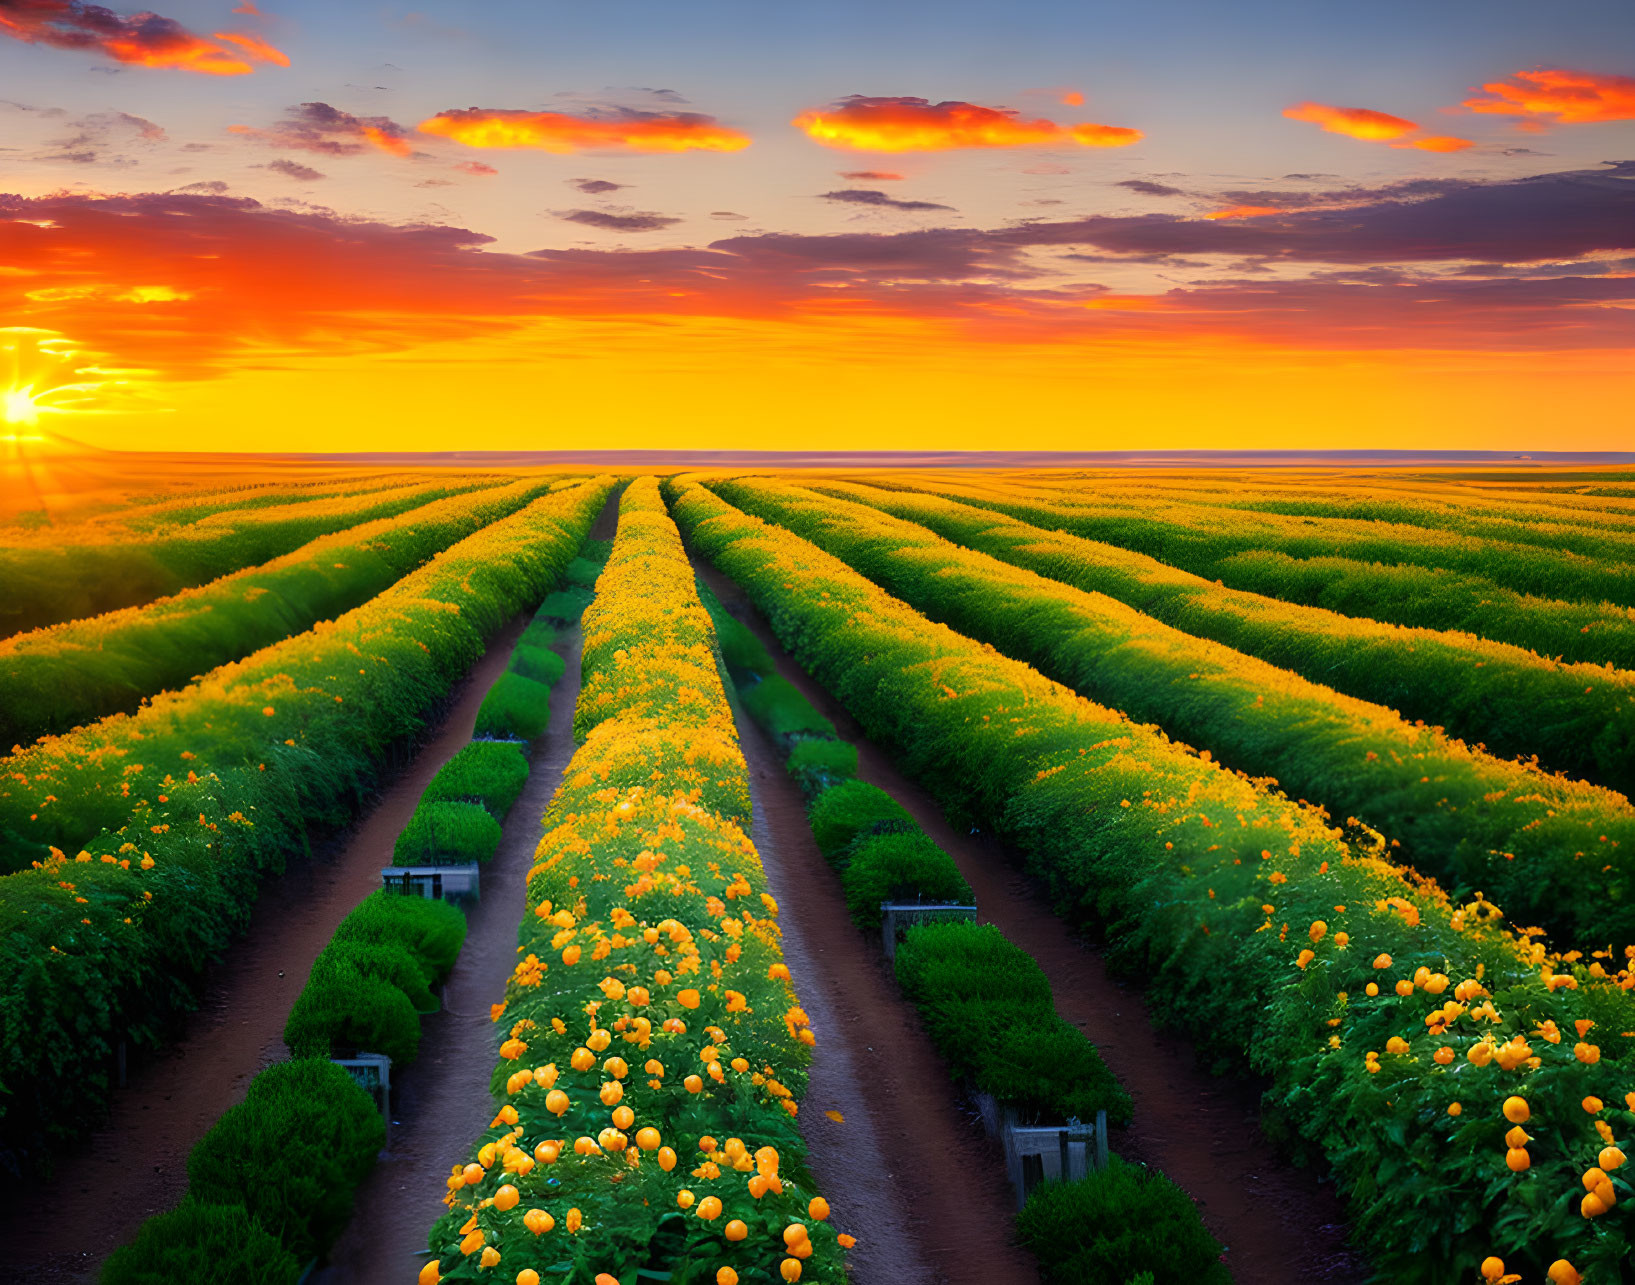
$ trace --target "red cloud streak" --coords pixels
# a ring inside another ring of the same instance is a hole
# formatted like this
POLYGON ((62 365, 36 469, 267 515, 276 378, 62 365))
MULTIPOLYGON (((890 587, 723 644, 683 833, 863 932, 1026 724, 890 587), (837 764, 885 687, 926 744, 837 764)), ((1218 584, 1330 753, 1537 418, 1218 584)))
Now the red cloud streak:
POLYGON ((1131 145, 1144 137, 1140 130, 1090 123, 1066 126, 1046 119, 1025 120, 1013 109, 988 107, 956 100, 933 103, 923 98, 851 96, 826 109, 805 111, 790 122, 820 144, 840 149, 881 152, 904 152, 1058 145, 1113 147, 1131 145))
POLYGON ((1462 105, 1475 112, 1516 117, 1532 123, 1567 124, 1599 123, 1635 120, 1635 78, 1561 69, 1542 69, 1515 73, 1508 81, 1486 83, 1481 88, 1491 97, 1466 99, 1462 105))
POLYGON ((176 21, 145 10, 125 17, 104 7, 75 0, 0 0, 0 34, 28 43, 44 44, 56 48, 99 52, 122 63, 159 68, 172 68, 213 75, 239 75, 253 72, 255 62, 289 67, 289 57, 254 33, 217 32, 210 40, 190 31, 176 21))

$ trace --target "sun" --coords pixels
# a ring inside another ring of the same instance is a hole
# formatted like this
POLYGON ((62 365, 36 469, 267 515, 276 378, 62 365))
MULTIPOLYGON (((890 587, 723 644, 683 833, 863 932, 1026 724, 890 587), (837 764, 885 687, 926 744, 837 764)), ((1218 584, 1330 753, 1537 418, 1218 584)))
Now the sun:
POLYGON ((33 428, 39 424, 39 408, 35 401, 33 388, 29 386, 13 386, 0 395, 0 423, 12 428, 33 428))

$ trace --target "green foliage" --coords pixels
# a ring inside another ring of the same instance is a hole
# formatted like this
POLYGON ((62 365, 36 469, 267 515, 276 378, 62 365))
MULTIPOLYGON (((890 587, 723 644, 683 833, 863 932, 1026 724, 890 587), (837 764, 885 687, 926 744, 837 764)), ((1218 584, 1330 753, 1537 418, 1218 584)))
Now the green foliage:
POLYGON ((564 572, 563 579, 566 584, 592 590, 602 570, 602 563, 579 555, 572 560, 564 572))
POLYGON ((518 638, 518 646, 527 646, 548 651, 553 647, 558 636, 557 626, 548 618, 535 615, 518 638))
POLYGON ((1049 980, 1030 955, 1006 939, 995 926, 956 921, 913 926, 898 946, 895 958, 897 981, 918 1011, 951 1072, 1025 1117, 1057 1124, 1071 1118, 1092 1122, 1098 1110, 1106 1110, 1111 1122, 1128 1123, 1131 1101, 1087 1038, 1055 1013, 1049 980))
POLYGON ((501 825, 482 804, 468 802, 421 802, 394 843, 393 865, 400 866, 452 865, 489 861, 497 850, 502 834, 501 825))
POLYGON ((285 1025, 284 1041, 298 1058, 325 1058, 367 1052, 386 1054, 397 1066, 414 1061, 420 1040, 420 1014, 414 999, 424 991, 424 980, 414 960, 403 947, 331 942, 318 957, 285 1025), (418 993, 412 997, 403 987, 407 984, 418 993))
POLYGON ((444 802, 474 802, 482 804, 496 819, 503 820, 524 787, 530 770, 527 755, 519 745, 505 741, 473 741, 462 747, 438 771, 421 797, 421 804, 444 802))
POLYGON ((532 740, 543 734, 549 722, 550 686, 513 670, 507 670, 497 679, 485 697, 477 715, 475 736, 532 740))
POLYGON ((453 485, 424 483, 261 508, 246 505, 184 526, 160 526, 150 534, 96 525, 70 534, 50 528, 0 549, 0 582, 8 591, 0 601, 0 637, 128 608, 284 555, 313 539, 362 523, 398 515, 437 498, 491 483, 486 479, 453 485))
POLYGON ((371 1169, 386 1140, 386 1128, 376 1104, 344 1069, 330 1062, 309 1058, 271 1065, 253 1080, 244 1101, 227 1110, 191 1151, 188 1161, 189 1191, 194 1200, 214 1205, 242 1207, 301 1261, 326 1251, 351 1218, 354 1191, 371 1169))
POLYGON ((536 611, 536 618, 566 626, 577 622, 595 594, 589 590, 576 585, 547 594, 536 611))
POLYGON ((549 687, 559 681, 565 673, 566 663, 563 657, 556 652, 519 641, 512 654, 508 667, 510 671, 549 687))
MULTIPOLYGON (((0 643, 0 747, 21 744, 114 713, 136 709, 143 698, 164 689, 184 687, 194 675, 236 659, 358 606, 437 554, 492 521, 513 513, 545 490, 544 482, 534 480, 458 495, 316 539, 289 554, 170 597, 95 618, 62 624, 0 643)), ((442 492, 420 490, 421 501, 442 492)))
POLYGON ((711 618, 720 651, 729 673, 739 685, 749 685, 744 681, 752 675, 761 680, 776 673, 776 664, 760 640, 748 626, 729 612, 707 585, 700 581, 698 585, 699 596, 711 618))
MULTIPOLYGON (((1537 755, 1545 765, 1632 793, 1635 783, 1635 677, 1593 664, 1556 664, 1550 654, 1578 655, 1595 639, 1627 635, 1631 647, 1621 660, 1635 664, 1635 614, 1624 609, 1537 602, 1545 618, 1562 626, 1552 633, 1512 638, 1545 654, 1487 640, 1511 635, 1490 630, 1492 612, 1512 622, 1530 614, 1520 596, 1485 581, 1466 590, 1480 612, 1467 618, 1455 613, 1417 622, 1435 626, 1407 631, 1399 604, 1436 604, 1461 577, 1433 568, 1350 563, 1337 559, 1296 560, 1263 550, 1239 554, 1216 567, 1262 567, 1270 577, 1257 594, 1226 588, 1213 579, 1171 567, 1147 555, 1033 525, 942 496, 827 483, 819 491, 859 501, 928 528, 945 538, 1091 593, 1106 594, 1181 631, 1224 644, 1321 684, 1428 722, 1504 757, 1537 755), (1280 590, 1276 579, 1320 576, 1348 586, 1343 595, 1280 590), (1387 625, 1357 616, 1399 621, 1387 625)), ((1218 670, 1224 653, 1194 642, 1194 654, 1215 659, 1208 671, 1218 670)), ((1245 670, 1244 681, 1261 681, 1245 670)))
MULTIPOLYGON (((720 488, 818 544, 916 608, 1138 722, 1159 724, 1171 735, 1207 749, 1233 768, 1278 781, 1283 788, 1380 831, 1414 867, 1460 889, 1480 888, 1521 923, 1538 924, 1575 946, 1635 940, 1635 812, 1616 794, 1469 750, 1435 728, 1415 724, 1391 709, 1345 697, 1272 665, 1176 630, 1102 594, 1091 594, 950 543, 924 528, 866 507, 784 485, 745 481, 720 488)), ((1616 774, 1635 779, 1635 682, 1630 680, 1615 717, 1566 720, 1557 729, 1616 774)), ((1399 640, 1373 655, 1379 671, 1401 673, 1438 644, 1411 647, 1399 640)), ((1516 740, 1552 719, 1543 706, 1522 699, 1512 706, 1516 740)), ((1024 531, 1007 537, 1031 549, 1052 548, 1048 533, 1024 531)), ((1480 677, 1464 685, 1472 709, 1490 710, 1480 677)), ((1435 684, 1450 699, 1459 681, 1449 673, 1435 684)), ((1265 622, 1269 630, 1283 629, 1281 608, 1265 622)), ((1483 674, 1468 657, 1453 669, 1483 674)), ((1224 619, 1231 605, 1207 608, 1224 619)), ((997 530, 1006 520, 983 514, 997 530)))
POLYGON ((444 901, 375 891, 342 920, 332 939, 332 943, 398 943, 406 947, 419 963, 429 984, 440 984, 450 973, 467 933, 467 918, 458 908, 444 901))
POLYGON ((814 838, 824 856, 834 862, 861 835, 885 826, 917 828, 909 812, 887 792, 879 787, 859 780, 849 780, 822 792, 809 807, 808 817, 814 838))
POLYGON ((191 1006, 200 972, 241 930, 262 878, 307 853, 312 839, 349 822, 377 787, 389 763, 416 734, 498 631, 553 584, 604 502, 613 480, 556 493, 471 535, 352 613, 215 671, 182 691, 165 693, 134 715, 104 721, 9 758, 0 781, 0 860, 19 872, 0 879, 0 1144, 19 1168, 39 1167, 60 1153, 47 1142, 81 1135, 105 1101, 118 1040, 151 1049, 165 1039, 175 1015, 191 1006), (86 863, 52 857, 52 846, 69 855, 87 851, 86 863))
POLYGON ((819 713, 796 687, 780 675, 772 674, 757 682, 740 688, 740 699, 747 712, 774 737, 792 745, 796 740, 807 737, 834 739, 836 735, 833 725, 819 713))
POLYGON ((881 920, 880 903, 887 901, 974 904, 974 894, 950 856, 920 831, 863 835, 852 848, 841 876, 850 915, 861 930, 878 930, 881 920))
POLYGON ((796 782, 807 799, 813 799, 836 784, 855 777, 857 769, 857 751, 855 746, 842 740, 811 738, 796 741, 785 763, 786 771, 796 782))
POLYGON ((146 1219, 132 1244, 117 1248, 105 1263, 99 1278, 102 1285, 241 1285, 294 1285, 301 1273, 301 1262, 239 1204, 213 1204, 187 1198, 175 1209, 146 1219))
POLYGON ((1203 1225, 1198 1211, 1186 1193, 1163 1175, 1113 1157, 1109 1167, 1076 1182, 1052 1182, 1036 1187, 1016 1221, 1021 1242, 1037 1256, 1045 1285, 1086 1285, 1090 1282, 1148 1281, 1152 1285, 1230 1285, 1231 1276, 1220 1258, 1222 1247, 1203 1225))

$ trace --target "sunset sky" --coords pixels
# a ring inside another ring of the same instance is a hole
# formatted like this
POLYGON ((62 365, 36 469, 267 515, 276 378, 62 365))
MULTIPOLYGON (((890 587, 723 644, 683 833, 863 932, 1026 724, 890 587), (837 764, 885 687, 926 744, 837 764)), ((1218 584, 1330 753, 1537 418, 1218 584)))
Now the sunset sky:
POLYGON ((1632 449, 1635 399, 1635 17, 1628 0, 1216 3, 751 2, 394 4, 163 0, 156 13, 58 0, 0 0, 0 422, 111 447, 230 450, 673 448, 840 449, 1340 448, 1632 449))

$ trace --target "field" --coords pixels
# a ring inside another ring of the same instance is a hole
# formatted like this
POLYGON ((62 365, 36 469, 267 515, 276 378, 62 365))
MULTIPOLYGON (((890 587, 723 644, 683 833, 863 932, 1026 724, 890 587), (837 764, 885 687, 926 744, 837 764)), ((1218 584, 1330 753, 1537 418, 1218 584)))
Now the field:
POLYGON ((1 1277, 40 1283, 463 1281, 558 1285, 998 1282, 1002 1285, 1266 1285, 1294 1281, 1635 1283, 1635 833, 1635 478, 1614 468, 655 469, 387 467, 141 456, 30 477, 0 520, 0 1073, 1 1277))

